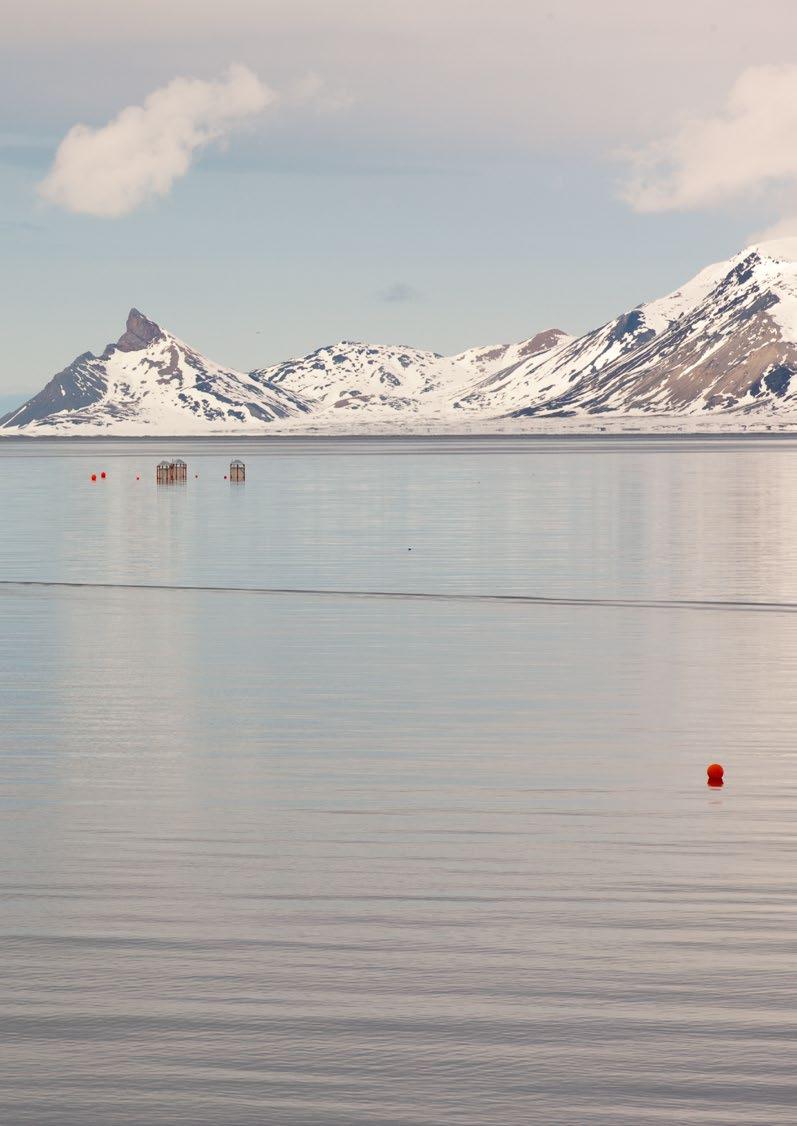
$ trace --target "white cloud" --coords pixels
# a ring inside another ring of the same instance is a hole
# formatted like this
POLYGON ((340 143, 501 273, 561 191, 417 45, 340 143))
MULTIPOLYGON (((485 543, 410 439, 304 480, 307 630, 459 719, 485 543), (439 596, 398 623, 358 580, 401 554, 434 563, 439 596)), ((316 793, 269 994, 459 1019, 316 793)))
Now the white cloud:
POLYGON ((293 103, 300 106, 307 105, 320 114, 333 113, 350 108, 354 101, 353 97, 344 90, 331 90, 325 80, 315 72, 310 72, 292 85, 287 94, 293 103))
POLYGON ((751 67, 743 72, 732 87, 724 112, 715 116, 690 120, 672 135, 649 144, 631 155, 631 173, 622 195, 640 213, 714 207, 776 186, 793 185, 797 196, 797 65, 751 67))
POLYGON ((222 137, 276 100, 276 94, 263 84, 249 68, 234 64, 218 82, 179 77, 149 95, 142 105, 126 107, 106 125, 96 129, 80 123, 72 128, 59 146, 52 166, 37 190, 44 199, 73 212, 112 218, 128 214, 150 199, 167 195, 176 181, 187 173, 196 151, 222 137))

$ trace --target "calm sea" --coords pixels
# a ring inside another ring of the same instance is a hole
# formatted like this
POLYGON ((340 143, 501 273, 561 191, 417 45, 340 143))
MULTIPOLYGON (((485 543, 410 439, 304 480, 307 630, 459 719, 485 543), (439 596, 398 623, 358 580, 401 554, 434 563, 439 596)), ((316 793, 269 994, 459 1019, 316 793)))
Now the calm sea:
POLYGON ((4 1125, 421 1126, 794 1123, 797 1100, 797 441, 591 440, 342 441, 0 442, 0 1120, 4 1125), (189 462, 187 485, 156 488, 153 467, 164 453, 189 462), (722 791, 705 787, 705 765, 716 758, 728 771, 722 791), (223 479, 233 455, 246 459, 246 485, 223 479))

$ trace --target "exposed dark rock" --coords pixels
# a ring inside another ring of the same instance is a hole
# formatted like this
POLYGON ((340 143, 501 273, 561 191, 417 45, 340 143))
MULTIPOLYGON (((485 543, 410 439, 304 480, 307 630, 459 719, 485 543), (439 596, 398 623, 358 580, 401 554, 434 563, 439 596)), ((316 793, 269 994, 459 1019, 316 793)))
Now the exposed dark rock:
POLYGON ((620 341, 629 336, 634 336, 639 343, 651 339, 655 336, 655 331, 651 328, 645 328, 644 313, 638 309, 633 309, 618 318, 615 326, 610 333, 610 341, 620 341))
POLYGON ((116 348, 124 353, 144 349, 151 343, 163 335, 159 325, 147 318, 134 307, 129 313, 126 324, 126 330, 117 341, 116 348))
POLYGON ((524 344, 519 353, 524 358, 530 357, 551 349, 566 335, 562 330, 556 329, 548 329, 537 334, 524 344))
POLYGON ((764 382, 768 389, 774 394, 779 397, 783 397, 789 389, 790 382, 793 372, 788 366, 782 364, 774 367, 764 374, 764 382))

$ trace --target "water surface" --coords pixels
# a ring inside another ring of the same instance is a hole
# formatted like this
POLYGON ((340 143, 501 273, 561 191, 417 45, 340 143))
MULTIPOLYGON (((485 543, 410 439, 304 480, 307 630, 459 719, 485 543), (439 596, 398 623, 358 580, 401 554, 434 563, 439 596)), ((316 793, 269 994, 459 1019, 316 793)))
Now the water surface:
POLYGON ((797 1095, 793 974, 797 835, 797 444, 782 440, 473 440, 184 442, 7 442, 0 444, 0 896, 0 1122, 15 1124, 414 1124, 791 1124, 797 1095), (186 487, 155 488, 154 465, 165 452, 190 462, 186 487), (706 762, 724 762, 729 782, 720 792, 704 786, 706 762), (231 456, 247 460, 245 487, 223 480, 231 456), (552 605, 485 596, 554 598, 552 605))

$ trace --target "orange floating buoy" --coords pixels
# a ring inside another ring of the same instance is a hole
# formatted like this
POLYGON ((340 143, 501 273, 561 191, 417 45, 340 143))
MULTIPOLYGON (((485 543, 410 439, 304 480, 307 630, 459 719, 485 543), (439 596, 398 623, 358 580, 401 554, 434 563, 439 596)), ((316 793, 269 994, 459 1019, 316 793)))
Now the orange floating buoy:
POLYGON ((707 768, 708 786, 723 786, 724 773, 724 769, 722 765, 718 763, 712 763, 707 768))

